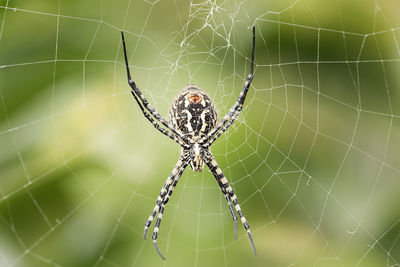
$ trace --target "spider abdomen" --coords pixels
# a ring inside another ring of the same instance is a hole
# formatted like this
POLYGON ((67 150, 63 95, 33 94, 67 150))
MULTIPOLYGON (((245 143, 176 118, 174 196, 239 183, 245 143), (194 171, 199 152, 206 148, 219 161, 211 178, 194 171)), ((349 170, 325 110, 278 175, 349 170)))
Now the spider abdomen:
POLYGON ((209 96, 197 86, 192 85, 184 88, 174 101, 170 109, 169 116, 170 121, 174 128, 181 132, 182 134, 200 138, 208 134, 216 125, 217 119, 217 115, 214 104, 209 96))

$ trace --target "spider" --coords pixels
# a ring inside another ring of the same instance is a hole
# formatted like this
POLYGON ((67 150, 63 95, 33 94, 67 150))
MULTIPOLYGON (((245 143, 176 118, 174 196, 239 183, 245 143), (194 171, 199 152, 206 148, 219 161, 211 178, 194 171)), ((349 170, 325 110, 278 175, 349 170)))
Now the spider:
POLYGON ((156 201, 156 205, 145 224, 144 233, 144 239, 146 239, 147 230, 155 218, 156 214, 158 213, 152 237, 155 248, 160 257, 165 260, 157 245, 157 238, 165 207, 171 196, 184 170, 189 164, 194 172, 201 172, 205 163, 213 174, 226 200, 235 225, 235 241, 237 238, 237 220, 236 211, 244 227, 247 231, 251 244, 256 256, 256 250, 250 230, 249 224, 247 222, 241 209, 236 196, 213 156, 210 151, 210 146, 231 126, 238 116, 242 109, 248 90, 253 79, 254 58, 255 50, 255 28, 253 25, 252 32, 252 48, 250 72, 243 86, 239 96, 236 102, 217 125, 217 113, 214 105, 210 97, 197 86, 191 85, 184 87, 173 103, 169 111, 169 122, 165 119, 152 107, 131 78, 128 60, 126 50, 126 46, 123 32, 121 32, 128 82, 131 88, 131 93, 144 115, 156 129, 177 143, 181 146, 181 156, 165 183, 156 201))

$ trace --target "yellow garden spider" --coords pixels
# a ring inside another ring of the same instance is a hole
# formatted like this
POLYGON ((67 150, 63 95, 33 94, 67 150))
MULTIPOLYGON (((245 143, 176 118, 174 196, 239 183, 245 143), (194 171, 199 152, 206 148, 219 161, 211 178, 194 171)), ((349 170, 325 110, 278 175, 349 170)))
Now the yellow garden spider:
POLYGON ((165 206, 171 196, 176 185, 184 170, 189 164, 195 172, 203 170, 204 163, 209 167, 227 201, 228 206, 235 224, 235 241, 237 238, 237 218, 235 210, 248 234, 255 254, 256 250, 252 237, 249 226, 242 212, 237 198, 227 180, 210 151, 210 147, 219 136, 229 129, 241 111, 249 88, 253 78, 254 59, 255 47, 255 27, 253 26, 252 31, 253 37, 250 72, 236 102, 217 125, 217 113, 214 105, 210 97, 196 85, 185 86, 171 106, 169 113, 169 122, 162 117, 148 102, 131 78, 127 56, 124 35, 121 31, 128 82, 131 88, 131 93, 138 104, 144 115, 152 124, 156 129, 176 142, 181 146, 181 155, 177 163, 162 188, 152 212, 145 224, 144 236, 145 240, 148 228, 158 213, 152 238, 156 250, 162 259, 165 259, 158 248, 156 241, 165 206))

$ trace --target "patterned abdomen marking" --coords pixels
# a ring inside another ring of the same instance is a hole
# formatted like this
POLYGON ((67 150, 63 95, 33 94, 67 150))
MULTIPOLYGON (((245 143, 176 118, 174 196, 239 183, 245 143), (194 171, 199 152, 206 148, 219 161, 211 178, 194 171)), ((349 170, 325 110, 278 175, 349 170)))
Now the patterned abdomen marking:
POLYGON ((217 119, 217 115, 214 104, 209 96, 195 85, 185 87, 177 97, 170 109, 169 115, 171 124, 179 131, 183 134, 201 138, 211 131, 216 125, 217 119))
POLYGON ((201 102, 203 98, 202 97, 200 93, 189 93, 187 99, 188 97, 188 101, 191 103, 196 104, 201 102))

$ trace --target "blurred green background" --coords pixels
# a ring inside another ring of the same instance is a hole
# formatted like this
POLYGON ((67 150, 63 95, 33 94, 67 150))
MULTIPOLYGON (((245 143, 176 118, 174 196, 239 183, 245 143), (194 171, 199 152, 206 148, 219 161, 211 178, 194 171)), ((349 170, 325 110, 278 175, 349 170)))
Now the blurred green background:
POLYGON ((0 0, 0 266, 400 266, 400 77, 400 5, 398 1, 343 0, 253 1, 202 1, 164 0, 159 1, 45 0, 0 0), (234 241, 234 226, 224 198, 208 169, 196 174, 189 168, 185 171, 166 209, 159 234, 159 246, 168 261, 161 260, 150 241, 142 238, 144 224, 152 209, 160 189, 179 157, 178 146, 153 128, 143 116, 130 94, 123 63, 120 31, 125 30, 132 74, 138 86, 162 115, 167 116, 169 106, 181 88, 189 84, 200 85, 214 100, 221 118, 236 100, 249 69, 251 46, 251 27, 254 23, 256 27, 256 60, 255 77, 242 113, 233 127, 214 144, 211 150, 235 190, 253 233, 258 255, 254 256, 245 230, 238 224, 238 240, 234 241))

